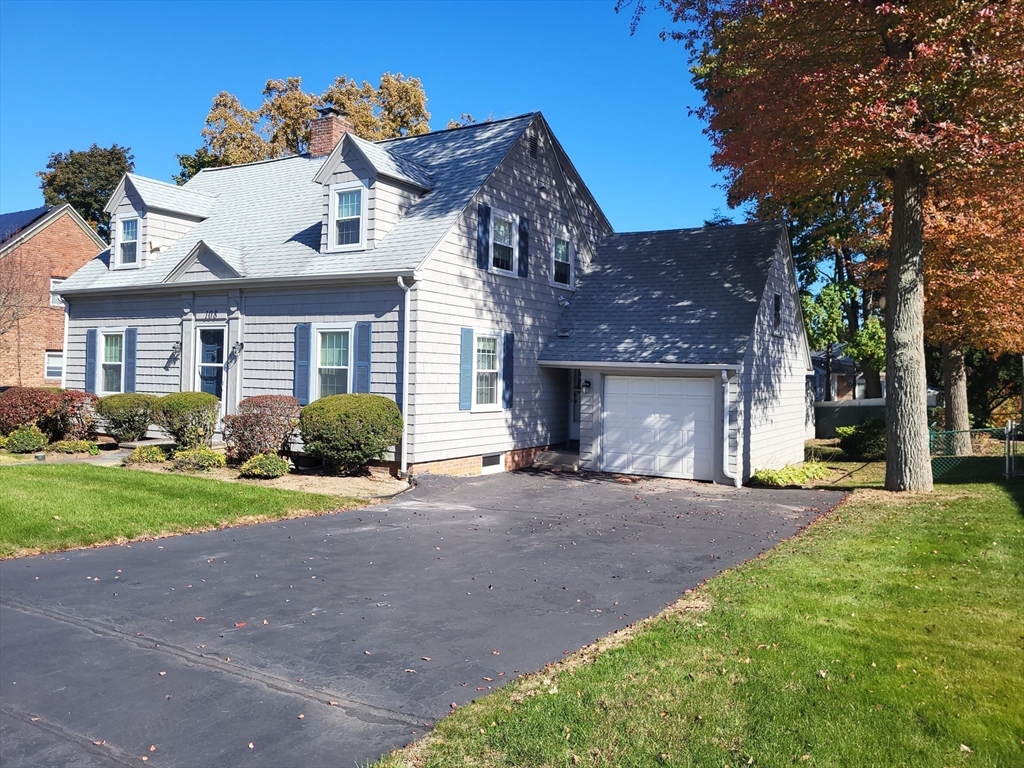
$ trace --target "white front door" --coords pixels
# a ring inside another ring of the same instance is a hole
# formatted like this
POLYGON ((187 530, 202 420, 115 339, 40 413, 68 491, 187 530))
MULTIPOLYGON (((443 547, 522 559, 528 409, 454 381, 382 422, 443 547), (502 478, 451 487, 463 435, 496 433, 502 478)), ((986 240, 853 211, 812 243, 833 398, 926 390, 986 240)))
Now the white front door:
POLYGON ((704 480, 714 480, 714 403, 715 379, 702 378, 614 377, 605 378, 603 425, 602 467, 605 471, 704 480))

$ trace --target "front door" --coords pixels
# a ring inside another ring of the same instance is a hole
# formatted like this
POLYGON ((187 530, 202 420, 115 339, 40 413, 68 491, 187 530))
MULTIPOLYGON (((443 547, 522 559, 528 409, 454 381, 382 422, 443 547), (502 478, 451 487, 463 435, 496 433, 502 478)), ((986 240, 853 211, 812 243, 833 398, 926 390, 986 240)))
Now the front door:
POLYGON ((197 351, 196 390, 214 395, 223 402, 225 370, 225 340, 226 330, 222 328, 198 328, 197 333, 197 351))
POLYGON ((570 371, 570 380, 571 384, 570 388, 569 431, 569 441, 580 441, 581 394, 582 396, 581 376, 581 372, 578 368, 570 371))

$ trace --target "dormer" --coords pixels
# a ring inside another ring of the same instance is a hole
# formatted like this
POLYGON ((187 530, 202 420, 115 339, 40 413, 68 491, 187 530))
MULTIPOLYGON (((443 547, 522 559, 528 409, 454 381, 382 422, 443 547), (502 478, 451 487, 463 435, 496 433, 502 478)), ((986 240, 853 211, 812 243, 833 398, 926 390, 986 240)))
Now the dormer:
POLYGON ((336 141, 314 181, 324 187, 324 215, 322 224, 321 253, 336 253, 371 250, 382 242, 390 230, 412 204, 432 189, 433 181, 426 169, 417 163, 386 147, 357 137, 343 112, 332 107, 321 110, 321 117, 314 121, 310 152, 315 158, 317 152, 325 152, 331 141, 336 141))
POLYGON ((125 174, 104 210, 111 215, 111 248, 110 269, 137 269, 146 266, 212 212, 215 198, 209 195, 133 174, 125 174))

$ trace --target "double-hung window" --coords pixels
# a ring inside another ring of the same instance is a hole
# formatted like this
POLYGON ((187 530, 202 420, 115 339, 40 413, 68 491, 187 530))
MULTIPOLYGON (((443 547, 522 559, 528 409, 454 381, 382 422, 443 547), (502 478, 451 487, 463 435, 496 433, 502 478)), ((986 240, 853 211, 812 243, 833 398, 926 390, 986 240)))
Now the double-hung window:
POLYGON ((64 307, 64 301, 58 292, 61 284, 64 282, 64 278, 50 278, 50 306, 57 307, 64 307))
POLYGON ((100 391, 105 394, 120 393, 124 391, 124 332, 103 332, 100 336, 101 347, 100 352, 100 391))
POLYGON ((499 339, 497 335, 479 334, 475 334, 474 397, 473 401, 476 406, 497 406, 499 402, 499 339))
POLYGON ((118 245, 118 263, 122 266, 134 266, 138 265, 139 227, 139 221, 136 217, 131 219, 124 219, 120 221, 120 235, 118 245))
POLYGON ((317 352, 316 365, 316 390, 315 394, 317 398, 350 393, 350 330, 324 329, 318 331, 316 335, 317 352))
POLYGON ((365 247, 365 193, 366 187, 361 182, 353 184, 331 186, 330 193, 329 250, 355 250, 365 247))
POLYGON ((63 352, 59 351, 49 351, 45 353, 45 370, 44 374, 46 379, 61 379, 63 375, 63 352))
POLYGON ((552 280, 554 284, 567 287, 572 287, 572 262, 571 243, 568 238, 556 236, 554 240, 552 263, 552 280))
POLYGON ((493 209, 491 224, 491 267, 493 271, 515 275, 516 270, 517 254, 517 227, 515 218, 511 215, 493 209))

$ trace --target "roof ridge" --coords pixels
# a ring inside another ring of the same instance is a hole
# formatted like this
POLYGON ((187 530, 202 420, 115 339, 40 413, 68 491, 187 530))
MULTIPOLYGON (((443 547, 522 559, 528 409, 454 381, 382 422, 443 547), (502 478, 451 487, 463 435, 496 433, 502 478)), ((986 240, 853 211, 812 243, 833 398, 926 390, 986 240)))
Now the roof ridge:
POLYGON ((287 155, 282 157, 270 158, 243 163, 237 163, 228 165, 202 168, 197 174, 210 172, 223 171, 245 167, 288 161, 298 159, 302 159, 312 162, 322 158, 312 158, 307 151, 304 153, 287 155))
POLYGON ((488 126, 492 126, 500 123, 509 122, 527 117, 534 117, 541 114, 538 110, 509 117, 466 125, 461 125, 429 132, 425 134, 419 134, 412 136, 402 136, 389 138, 371 142, 372 144, 379 145, 391 142, 397 142, 412 139, 422 138, 429 136, 466 129, 482 128, 488 126))
POLYGON ((784 226, 784 222, 780 219, 772 219, 767 221, 761 221, 745 222, 716 225, 707 225, 700 227, 648 230, 643 230, 624 232, 613 232, 604 237, 608 238, 641 235, 662 234, 719 230, 723 230, 731 228, 746 227, 784 226))

